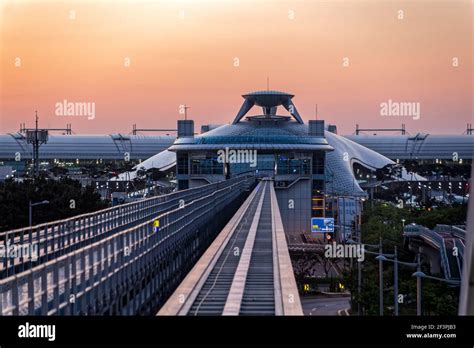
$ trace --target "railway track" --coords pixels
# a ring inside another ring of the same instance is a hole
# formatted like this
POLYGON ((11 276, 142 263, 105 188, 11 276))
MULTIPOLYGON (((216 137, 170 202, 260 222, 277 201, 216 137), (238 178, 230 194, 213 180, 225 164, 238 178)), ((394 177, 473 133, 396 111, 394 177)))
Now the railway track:
POLYGON ((219 315, 302 315, 301 307, 297 290, 275 193, 272 180, 265 179, 260 182, 246 201, 210 247, 159 312, 158 315, 214 316, 219 315))

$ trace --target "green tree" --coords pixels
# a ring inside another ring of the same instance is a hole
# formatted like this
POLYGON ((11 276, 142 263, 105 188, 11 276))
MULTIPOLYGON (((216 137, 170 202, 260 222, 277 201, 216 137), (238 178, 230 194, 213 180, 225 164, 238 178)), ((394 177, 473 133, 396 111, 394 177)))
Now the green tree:
POLYGON ((108 207, 108 202, 101 200, 100 195, 96 192, 92 186, 82 187, 78 181, 67 178, 59 180, 49 180, 41 178, 35 181, 31 180, 26 180, 22 182, 18 182, 11 179, 0 183, 0 210, 2 214, 0 221, 0 231, 9 230, 27 226, 29 222, 29 201, 35 202, 48 200, 49 204, 34 207, 33 224, 37 224, 49 221, 52 221, 94 211, 108 207))
MULTIPOLYGON (((376 204, 373 208, 367 207, 362 216, 362 244, 377 244, 382 237, 384 253, 393 253, 394 247, 397 246, 399 260, 410 262, 415 262, 415 255, 405 248, 402 230, 402 218, 408 223, 415 222, 431 228, 438 224, 462 224, 466 218, 466 206, 458 206, 441 210, 423 211, 411 211, 407 209, 400 209, 388 204, 376 204)), ((379 315, 379 291, 378 262, 374 256, 366 253, 365 260, 362 264, 362 277, 363 281, 360 296, 357 287, 357 264, 354 262, 354 268, 343 272, 344 283, 353 295, 352 311, 356 314, 358 302, 362 307, 365 315, 379 315)), ((450 287, 445 284, 433 281, 423 280, 423 302, 424 314, 431 315, 456 315, 459 296, 459 288, 450 287)), ((416 279, 412 277, 414 269, 409 267, 399 266, 399 294, 404 295, 403 303, 399 305, 401 315, 416 315, 416 279)), ((385 262, 383 266, 384 274, 384 314, 390 316, 393 312, 394 301, 393 282, 394 276, 392 263, 385 262)), ((429 266, 424 266, 423 271, 429 274, 429 266)))

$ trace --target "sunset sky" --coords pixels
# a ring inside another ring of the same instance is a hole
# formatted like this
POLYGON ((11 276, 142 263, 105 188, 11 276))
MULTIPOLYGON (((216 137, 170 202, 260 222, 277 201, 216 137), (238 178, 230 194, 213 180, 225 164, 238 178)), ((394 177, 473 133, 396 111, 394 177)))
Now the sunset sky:
POLYGON ((74 133, 129 133, 134 122, 141 128, 175 128, 180 104, 190 105, 188 115, 199 125, 206 123, 228 123, 233 119, 243 100, 240 95, 252 91, 265 89, 268 76, 271 88, 295 94, 294 102, 304 120, 314 119, 316 103, 319 118, 337 125, 340 134, 353 133, 356 122, 362 127, 394 127, 405 123, 409 132, 446 133, 461 134, 473 119, 473 0, 348 1, 190 1, 40 1, 0 0, 0 68, 0 133, 17 131, 21 122, 33 127, 35 109, 40 117, 40 127, 62 127, 71 122, 74 133), (406 117, 385 117, 380 115, 380 103, 390 100, 404 102, 420 102, 421 113, 419 121, 406 117), (65 101, 95 103, 96 117, 91 121, 83 116, 55 116, 55 103, 65 101), (349 60, 349 67, 342 66, 345 58, 349 60), (459 66, 452 66, 455 57, 459 66))

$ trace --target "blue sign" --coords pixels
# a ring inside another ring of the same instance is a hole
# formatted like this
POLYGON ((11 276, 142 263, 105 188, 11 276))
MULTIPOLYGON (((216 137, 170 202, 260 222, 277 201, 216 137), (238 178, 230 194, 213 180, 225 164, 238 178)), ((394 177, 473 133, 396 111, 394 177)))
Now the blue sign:
POLYGON ((311 218, 311 232, 320 233, 325 233, 323 232, 329 233, 333 233, 334 231, 334 218, 311 218))

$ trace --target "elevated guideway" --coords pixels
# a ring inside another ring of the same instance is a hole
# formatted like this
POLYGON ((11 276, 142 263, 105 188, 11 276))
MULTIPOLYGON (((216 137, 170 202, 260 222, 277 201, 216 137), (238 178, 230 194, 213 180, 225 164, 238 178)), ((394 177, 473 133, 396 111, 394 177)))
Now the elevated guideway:
POLYGON ((9 258, 2 266, 3 275, 0 279, 0 315, 123 315, 154 314, 185 276, 241 204, 254 184, 255 178, 251 176, 242 176, 214 184, 149 199, 35 227, 1 233, 0 243, 38 243, 40 254, 37 261, 9 258))
POLYGON ((161 309, 157 315, 303 315, 292 267, 278 205, 272 180, 263 179, 232 218, 161 309))
POLYGON ((428 246, 437 252, 442 272, 445 278, 449 280, 458 280, 461 278, 465 245, 465 231, 455 226, 438 225, 432 230, 420 225, 412 224, 405 226, 404 237, 408 238, 411 246, 415 249, 419 248, 426 251, 429 256, 428 250, 422 247, 428 246))
POLYGON ((203 197, 241 180, 241 178, 235 178, 230 181, 221 182, 150 198, 105 209, 95 212, 80 215, 65 219, 4 232, 0 232, 0 243, 5 251, 9 245, 29 245, 34 246, 37 254, 35 260, 23 256, 17 257, 5 257, 0 264, 0 279, 34 267, 60 256, 79 249, 119 232, 141 224, 157 217, 162 214, 184 206, 196 199, 203 197))

